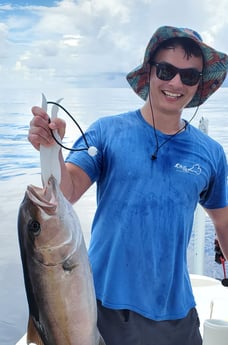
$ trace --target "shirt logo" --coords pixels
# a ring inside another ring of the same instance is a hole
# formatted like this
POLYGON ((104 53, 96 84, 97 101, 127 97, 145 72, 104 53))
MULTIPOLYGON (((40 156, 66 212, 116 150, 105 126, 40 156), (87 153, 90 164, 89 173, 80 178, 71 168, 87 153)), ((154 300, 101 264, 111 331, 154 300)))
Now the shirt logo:
POLYGON ((200 175, 202 170, 199 164, 195 164, 190 167, 186 166, 187 165, 183 165, 180 163, 176 163, 174 167, 175 167, 176 171, 190 174, 199 175, 200 175))

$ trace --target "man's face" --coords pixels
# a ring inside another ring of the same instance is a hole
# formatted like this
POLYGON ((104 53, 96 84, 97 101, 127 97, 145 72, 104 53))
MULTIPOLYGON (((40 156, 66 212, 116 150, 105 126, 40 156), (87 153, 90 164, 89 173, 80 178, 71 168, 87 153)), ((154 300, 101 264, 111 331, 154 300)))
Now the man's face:
MULTIPOLYGON (((170 80, 165 81, 158 78, 156 74, 156 66, 152 66, 150 84, 150 92, 154 111, 161 113, 172 113, 175 115, 179 114, 183 109, 191 100, 195 94, 197 90, 200 81, 195 85, 191 86, 185 85, 181 79, 179 72, 170 80)), ((154 62, 159 63, 167 63, 181 69, 193 68, 202 73, 203 65, 202 57, 197 57, 193 56, 187 57, 182 47, 178 46, 177 47, 168 49, 163 49, 158 52, 154 59, 154 62)))

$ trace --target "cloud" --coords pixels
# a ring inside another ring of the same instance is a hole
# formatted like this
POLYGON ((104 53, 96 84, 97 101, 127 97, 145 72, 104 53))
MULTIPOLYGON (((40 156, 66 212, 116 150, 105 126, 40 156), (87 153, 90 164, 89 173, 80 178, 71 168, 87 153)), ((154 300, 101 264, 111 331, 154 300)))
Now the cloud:
POLYGON ((193 0, 187 3, 180 0, 127 0, 78 0, 46 1, 46 5, 38 6, 36 1, 30 1, 30 5, 21 5, 9 0, 9 4, 0 6, 0 78, 4 77, 9 85, 13 83, 54 83, 76 83, 84 77, 87 82, 100 75, 101 79, 116 73, 124 74, 142 62, 146 44, 156 28, 162 25, 169 25, 191 27, 198 31, 206 42, 213 45, 221 51, 228 51, 228 42, 226 38, 226 34, 228 27, 227 11, 228 5, 228 0, 220 0, 219 7, 213 0, 193 0))

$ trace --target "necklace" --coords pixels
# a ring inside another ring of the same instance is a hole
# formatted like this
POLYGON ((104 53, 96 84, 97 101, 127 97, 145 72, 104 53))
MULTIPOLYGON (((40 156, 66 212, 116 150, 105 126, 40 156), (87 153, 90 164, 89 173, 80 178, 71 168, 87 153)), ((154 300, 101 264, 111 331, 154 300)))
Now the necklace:
POLYGON ((172 135, 171 135, 165 140, 160 144, 159 145, 158 138, 155 126, 155 121, 154 117, 152 104, 150 95, 150 91, 149 94, 149 104, 150 104, 153 127, 154 135, 156 143, 156 147, 155 150, 151 156, 151 160, 156 160, 157 158, 158 150, 159 152, 160 148, 166 144, 171 140, 178 134, 183 131, 186 130, 187 126, 193 119, 196 115, 199 108, 199 105, 196 109, 193 115, 189 121, 190 122, 188 122, 184 120, 185 122, 184 126, 182 127, 176 132, 172 135))
MULTIPOLYGON (((159 145, 157 133, 155 127, 155 126, 153 126, 154 132, 155 137, 156 141, 156 148, 154 152, 151 156, 152 161, 157 159, 158 150, 159 151, 161 147, 171 140, 178 134, 183 131, 187 129, 186 128, 188 124, 188 122, 184 120, 185 123, 183 127, 182 127, 176 132, 172 135, 171 135, 159 145)), ((154 125, 154 117, 152 114, 153 120, 153 125, 154 125)))
POLYGON ((179 133, 184 130, 186 130, 187 125, 191 122, 198 112, 199 106, 201 103, 201 98, 203 90, 203 76, 200 84, 200 94, 199 103, 196 109, 191 118, 187 123, 185 120, 185 125, 159 145, 158 138, 155 126, 155 122, 152 105, 151 98, 150 88, 151 70, 152 69, 150 65, 150 67, 148 84, 149 86, 149 101, 151 112, 153 126, 154 134, 156 142, 156 148, 154 152, 151 156, 151 159, 156 161, 158 152, 162 146, 166 144, 171 140, 179 133))

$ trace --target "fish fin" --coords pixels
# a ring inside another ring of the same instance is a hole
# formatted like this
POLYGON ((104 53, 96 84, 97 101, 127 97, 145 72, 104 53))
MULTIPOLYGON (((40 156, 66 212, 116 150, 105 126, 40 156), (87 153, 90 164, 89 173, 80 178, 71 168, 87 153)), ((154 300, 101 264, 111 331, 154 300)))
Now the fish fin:
POLYGON ((106 345, 104 340, 102 336, 100 334, 100 338, 99 343, 98 345, 106 345))
POLYGON ((39 335, 39 333, 38 333, 31 316, 29 316, 29 318, 27 330, 27 344, 29 344, 44 345, 44 344, 39 335))

